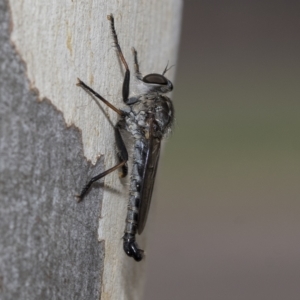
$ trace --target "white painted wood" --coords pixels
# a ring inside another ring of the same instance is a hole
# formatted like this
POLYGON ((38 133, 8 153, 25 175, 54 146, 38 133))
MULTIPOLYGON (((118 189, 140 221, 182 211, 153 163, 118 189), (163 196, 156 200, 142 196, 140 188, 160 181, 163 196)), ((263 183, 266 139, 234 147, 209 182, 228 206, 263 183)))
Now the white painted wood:
MULTIPOLYGON (((104 0, 94 1, 66 0, 40 1, 29 0, 17 1, 9 0, 12 17, 12 41, 27 67, 27 74, 32 87, 38 91, 41 99, 48 98, 54 106, 62 112, 68 125, 74 124, 81 129, 85 156, 94 163, 100 156, 104 155, 106 169, 116 164, 113 129, 110 122, 115 123, 117 118, 115 113, 102 105, 105 115, 90 96, 76 85, 76 78, 79 77, 117 107, 123 106, 121 92, 124 70, 118 60, 114 50, 107 15, 113 13, 120 44, 131 70, 133 64, 131 49, 132 45, 138 50, 141 73, 162 72, 168 61, 171 65, 176 63, 180 28, 182 0, 148 1, 104 0)), ((98 234, 98 238, 105 241, 105 257, 102 284, 102 299, 142 299, 145 264, 147 260, 137 263, 125 255, 122 248, 122 238, 128 198, 128 192, 121 183, 116 172, 105 177, 105 185, 114 189, 105 188, 98 234)), ((167 74, 170 79, 174 79, 174 67, 167 74)), ((140 246, 146 247, 145 240, 139 239, 140 246)))

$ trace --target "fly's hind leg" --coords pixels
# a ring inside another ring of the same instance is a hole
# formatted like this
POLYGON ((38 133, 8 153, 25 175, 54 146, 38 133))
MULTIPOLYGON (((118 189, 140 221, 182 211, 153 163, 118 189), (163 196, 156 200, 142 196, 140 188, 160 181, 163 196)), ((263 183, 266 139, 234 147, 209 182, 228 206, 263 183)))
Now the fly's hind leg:
POLYGON ((128 102, 129 93, 130 83, 130 71, 127 63, 122 52, 118 39, 114 24, 114 18, 112 14, 111 14, 107 16, 107 18, 110 22, 112 35, 113 37, 114 44, 117 50, 117 53, 119 57, 125 68, 125 73, 122 90, 122 95, 124 103, 127 104, 128 102))
MULTIPOLYGON (((128 162, 128 153, 125 145, 124 142, 120 133, 120 129, 122 128, 122 121, 119 121, 116 126, 115 129, 115 136, 116 144, 118 151, 117 156, 118 154, 119 161, 120 163, 124 161, 128 162)), ((119 176, 122 177, 122 178, 127 176, 128 172, 128 167, 126 162, 124 165, 123 164, 119 173, 119 176)))
POLYGON ((101 95, 96 92, 82 81, 78 78, 78 81, 77 86, 79 86, 89 93, 101 100, 102 102, 113 110, 121 116, 125 115, 124 114, 121 110, 117 108, 108 101, 101 96, 101 95))
POLYGON ((123 176, 127 176, 127 166, 126 164, 128 160, 128 153, 120 133, 119 131, 118 124, 115 128, 115 133, 117 146, 119 150, 119 157, 120 161, 118 164, 102 173, 99 174, 90 179, 86 185, 83 188, 80 194, 78 196, 77 194, 78 202, 79 202, 83 199, 94 182, 104 177, 114 171, 120 168, 122 168, 122 173, 126 175, 123 176))

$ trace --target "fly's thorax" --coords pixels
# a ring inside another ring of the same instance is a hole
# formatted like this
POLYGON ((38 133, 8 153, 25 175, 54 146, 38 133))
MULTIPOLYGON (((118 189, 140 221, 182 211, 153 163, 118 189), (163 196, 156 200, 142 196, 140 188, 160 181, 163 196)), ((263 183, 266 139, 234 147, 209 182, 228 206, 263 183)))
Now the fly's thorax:
POLYGON ((154 115, 154 118, 156 122, 156 126, 154 135, 161 137, 164 135, 167 129, 171 127, 174 116, 173 106, 171 100, 167 97, 157 93, 153 93, 155 94, 140 95, 137 102, 131 105, 127 111, 127 115, 125 118, 126 124, 126 128, 135 138, 139 138, 142 135, 147 137, 147 133, 149 133, 149 124, 147 121, 150 115, 154 115))
POLYGON ((132 137, 136 140, 142 139, 144 137, 144 133, 148 126, 146 120, 146 113, 145 111, 141 111, 137 114, 133 114, 135 113, 131 111, 125 118, 125 127, 128 132, 132 135, 132 137))

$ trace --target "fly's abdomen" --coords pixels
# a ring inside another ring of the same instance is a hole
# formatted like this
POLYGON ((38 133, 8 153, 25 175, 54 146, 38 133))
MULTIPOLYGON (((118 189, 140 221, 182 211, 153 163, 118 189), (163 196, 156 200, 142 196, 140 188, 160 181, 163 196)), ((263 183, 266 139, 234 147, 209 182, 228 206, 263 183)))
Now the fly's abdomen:
POLYGON ((137 261, 141 260, 143 256, 143 250, 139 249, 135 241, 135 236, 138 230, 139 212, 140 205, 141 201, 141 187, 144 167, 146 156, 146 145, 144 139, 140 138, 135 141, 134 149, 132 174, 130 180, 130 187, 129 200, 125 227, 123 239, 123 246, 124 250, 128 255, 133 257, 137 261))
POLYGON ((143 138, 142 138, 135 141, 133 157, 133 161, 132 174, 130 180, 130 188, 128 208, 127 216, 126 220, 125 233, 135 235, 137 231, 138 224, 139 210, 141 198, 141 187, 143 174, 146 155, 147 151, 145 142, 143 138))

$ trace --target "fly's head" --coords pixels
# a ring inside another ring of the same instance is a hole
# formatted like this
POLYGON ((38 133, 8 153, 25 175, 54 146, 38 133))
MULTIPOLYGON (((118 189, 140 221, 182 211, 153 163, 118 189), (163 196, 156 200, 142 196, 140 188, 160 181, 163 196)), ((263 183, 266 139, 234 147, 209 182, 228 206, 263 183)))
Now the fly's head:
POLYGON ((141 85, 140 85, 143 91, 143 93, 167 93, 172 91, 173 89, 173 85, 171 81, 167 79, 164 75, 153 73, 145 76, 141 79, 140 80, 141 85))

